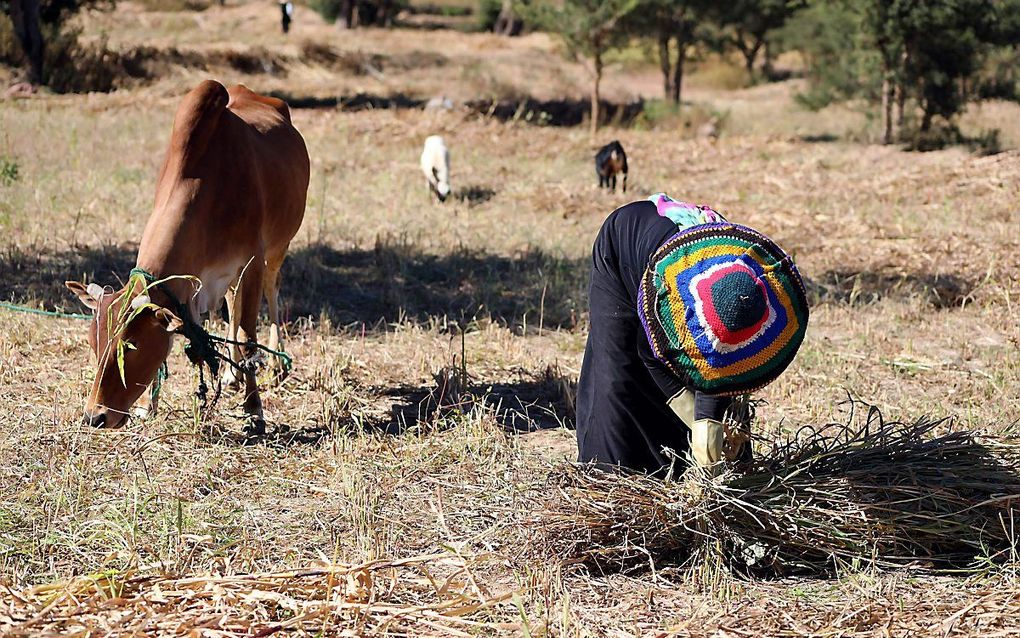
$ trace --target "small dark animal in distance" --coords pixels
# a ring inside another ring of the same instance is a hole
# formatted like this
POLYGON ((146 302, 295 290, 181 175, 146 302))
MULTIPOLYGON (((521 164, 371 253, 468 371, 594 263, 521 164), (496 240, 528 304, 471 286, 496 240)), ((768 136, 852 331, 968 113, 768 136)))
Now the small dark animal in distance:
POLYGON ((614 140, 600 149, 595 157, 595 164, 596 172, 599 178, 599 187, 611 188, 615 193, 617 176, 622 172, 622 193, 626 192, 628 169, 626 153, 619 141, 614 140))

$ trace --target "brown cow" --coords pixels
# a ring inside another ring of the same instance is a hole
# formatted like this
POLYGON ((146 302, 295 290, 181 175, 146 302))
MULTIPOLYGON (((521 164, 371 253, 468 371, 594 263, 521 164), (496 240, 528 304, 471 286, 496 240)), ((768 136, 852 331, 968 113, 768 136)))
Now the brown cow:
MULTIPOLYGON (((290 243, 302 223, 309 180, 309 158, 303 138, 291 124, 288 106, 282 100, 261 96, 240 85, 227 89, 217 82, 204 81, 185 96, 175 116, 170 143, 157 184, 154 209, 147 222, 139 248, 136 267, 165 282, 145 288, 145 280, 134 276, 120 291, 68 281, 66 286, 95 312, 88 340, 97 357, 98 371, 85 407, 85 420, 93 426, 118 427, 167 359, 174 333, 185 321, 198 322, 227 298, 230 322, 229 336, 248 345, 232 348, 233 361, 255 356, 256 322, 263 294, 267 298, 271 323, 269 348, 279 350, 279 272, 290 243), (186 305, 188 317, 177 317, 181 302, 186 305)), ((254 369, 245 367, 245 411, 255 432, 265 431, 254 369)), ((223 380, 237 382, 229 366, 223 380)))

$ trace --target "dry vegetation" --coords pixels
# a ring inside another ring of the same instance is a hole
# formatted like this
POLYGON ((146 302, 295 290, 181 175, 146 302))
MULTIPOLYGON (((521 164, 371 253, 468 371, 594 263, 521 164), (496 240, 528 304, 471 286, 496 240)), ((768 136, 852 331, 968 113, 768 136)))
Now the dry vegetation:
MULTIPOLYGON (((977 158, 961 148, 919 155, 847 140, 869 134, 863 117, 848 109, 809 114, 790 105, 790 83, 733 91, 717 90, 693 77, 695 108, 729 113, 722 137, 713 144, 672 129, 610 129, 631 157, 631 194, 611 196, 597 191, 590 160, 596 146, 582 129, 503 122, 466 110, 298 108, 293 118, 308 142, 314 168, 306 217, 286 267, 284 293, 294 373, 262 396, 272 432, 265 440, 244 440, 233 394, 202 416, 194 407, 195 376, 179 351, 172 355, 161 415, 118 431, 93 431, 79 424, 80 407, 92 373, 81 323, 3 312, 0 367, 0 631, 27 635, 121 631, 239 635, 277 632, 511 635, 992 635, 1019 630, 1020 593, 1010 561, 958 576, 860 561, 821 578, 747 579, 710 560, 695 565, 665 558, 620 571, 550 555, 558 540, 540 532, 573 448, 568 397, 584 344, 587 259, 598 225, 615 206, 657 191, 708 204, 767 233, 796 254, 814 299, 811 329, 795 365, 761 395, 757 428, 766 441, 791 436, 804 424, 846 423, 847 393, 880 407, 892 419, 955 416, 955 427, 999 437, 1020 419, 1020 212, 1020 153, 977 158), (445 135, 453 153, 453 202, 431 206, 416 165, 421 141, 435 131, 445 135)), ((443 92, 457 100, 528 95, 544 100, 580 96, 581 70, 560 60, 541 35, 517 40, 425 30, 336 32, 300 7, 291 40, 275 32, 277 9, 254 4, 159 14, 125 1, 114 14, 85 17, 86 33, 121 48, 148 46, 167 55, 152 78, 108 95, 40 96, 0 104, 0 299, 77 311, 61 282, 84 277, 112 284, 131 267, 176 101, 187 87, 208 75, 306 99, 368 95, 423 100, 443 92), (280 72, 231 65, 230 54, 277 60, 280 72)), ((612 78, 608 95, 620 102, 656 90, 655 69, 642 69, 612 78)), ((1005 105, 987 105, 970 119, 975 128, 1009 120, 1005 105)))

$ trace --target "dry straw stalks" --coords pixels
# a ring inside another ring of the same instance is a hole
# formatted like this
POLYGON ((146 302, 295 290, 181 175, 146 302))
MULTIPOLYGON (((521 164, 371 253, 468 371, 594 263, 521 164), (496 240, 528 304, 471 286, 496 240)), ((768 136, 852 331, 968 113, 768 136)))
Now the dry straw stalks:
POLYGON ((1020 446, 1010 433, 992 436, 954 429, 952 421, 923 418, 913 423, 887 422, 873 406, 860 418, 819 431, 807 428, 742 467, 731 467, 718 477, 692 470, 676 481, 600 472, 589 468, 568 468, 554 475, 555 485, 544 508, 532 521, 543 533, 547 548, 601 569, 629 569, 666 560, 683 562, 692 568, 723 564, 738 573, 763 576, 832 575, 845 568, 912 566, 941 571, 972 570, 1015 559, 1017 547, 1015 528, 1020 502, 1020 446))
POLYGON ((275 634, 363 636, 372 635, 458 636, 514 628, 486 621, 485 610, 506 601, 512 594, 492 595, 471 585, 470 567, 459 557, 443 553, 392 560, 377 560, 354 566, 328 565, 293 571, 238 575, 209 575, 180 578, 132 575, 107 572, 18 592, 8 590, 0 595, 0 634, 7 636, 122 635, 263 636, 275 634))

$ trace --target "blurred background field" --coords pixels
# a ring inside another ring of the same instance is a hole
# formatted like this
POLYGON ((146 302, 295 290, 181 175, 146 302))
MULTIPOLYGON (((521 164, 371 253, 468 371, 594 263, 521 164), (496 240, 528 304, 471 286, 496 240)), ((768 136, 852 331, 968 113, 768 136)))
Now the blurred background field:
MULTIPOLYGON (((482 30, 476 2, 414 1, 386 25, 342 29, 298 3, 289 34, 282 34, 274 2, 147 1, 86 8, 63 23, 69 54, 50 71, 63 82, 9 91, 0 104, 0 300, 77 312, 62 282, 81 278, 114 285, 132 267, 177 101, 207 76, 287 98, 313 159, 308 208, 284 271, 283 295, 294 374, 263 394, 272 436, 253 445, 241 437, 238 397, 226 394, 204 422, 193 409, 194 376, 181 352, 173 352, 161 415, 117 431, 92 431, 78 421, 93 372, 82 323, 5 312, 0 347, 0 625, 19 626, 14 591, 83 575, 114 588, 137 576, 277 572, 324 560, 358 566, 377 560, 443 554, 409 577, 400 567, 378 567, 399 586, 385 587, 379 574, 363 618, 389 618, 375 603, 427 607, 455 590, 474 601, 502 599, 467 616, 476 624, 445 625, 420 610, 362 630, 530 635, 841 635, 974 634, 1015 628, 1016 586, 1008 567, 965 578, 852 566, 838 578, 760 581, 668 564, 603 574, 532 554, 529 521, 563 459, 574 456, 570 388, 578 374, 586 333, 586 290, 591 244, 602 221, 616 206, 659 192, 715 207, 733 220, 763 230, 796 256, 814 305, 807 340, 790 371, 760 394, 758 429, 767 437, 790 436, 802 425, 846 421, 848 395, 877 406, 893 418, 953 417, 957 426, 998 434, 1020 421, 1020 151, 1020 105, 1000 97, 967 102, 959 114, 933 125, 946 133, 934 152, 909 152, 916 139, 884 144, 881 106, 862 94, 809 110, 800 97, 814 85, 801 51, 776 53, 772 78, 750 74, 734 51, 697 47, 685 71, 680 105, 665 97, 654 45, 632 37, 607 53, 601 93, 608 119, 594 137, 587 126, 591 77, 554 33, 532 31, 511 38, 482 30), (453 197, 443 206, 431 204, 417 163, 423 139, 441 133, 451 148, 453 197), (632 166, 627 194, 599 191, 591 160, 599 145, 619 138, 632 166), (410 587, 424 572, 436 586, 410 587)), ((0 17, 3 87, 25 75, 9 19, 0 17)), ((301 615, 282 604, 260 601, 255 626, 301 615)), ((339 613, 325 631, 358 626, 339 613)))

